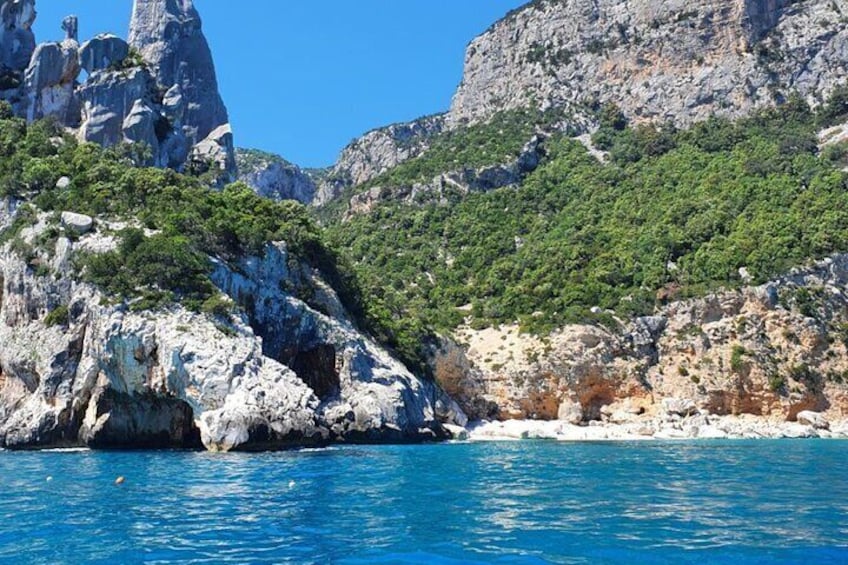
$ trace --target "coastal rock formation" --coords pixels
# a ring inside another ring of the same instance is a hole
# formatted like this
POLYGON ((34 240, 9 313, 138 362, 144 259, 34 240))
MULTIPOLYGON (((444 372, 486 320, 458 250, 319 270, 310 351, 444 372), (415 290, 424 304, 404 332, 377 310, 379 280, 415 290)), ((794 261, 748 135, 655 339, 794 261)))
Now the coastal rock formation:
POLYGON ((439 381, 472 418, 575 420, 578 407, 583 421, 630 422, 632 416, 686 418, 697 414, 748 415, 781 421, 803 420, 821 426, 809 412, 821 413, 823 419, 844 420, 848 415, 848 344, 845 333, 848 322, 848 256, 838 255, 758 287, 750 287, 668 304, 656 316, 628 321, 619 319, 615 328, 576 325, 564 327, 545 337, 521 334, 516 326, 475 330, 464 328, 433 354, 433 367, 439 381))
POLYGON ((128 42, 138 51, 150 67, 158 88, 169 93, 170 98, 180 98, 180 111, 172 115, 172 126, 184 135, 191 147, 207 143, 196 155, 201 158, 212 158, 215 165, 225 171, 235 171, 234 150, 227 111, 219 93, 217 78, 211 51, 202 30, 201 19, 191 0, 138 0, 134 2, 128 42), (210 151, 209 145, 220 147, 220 151, 210 151))
MULTIPOLYGON (((79 45, 74 37, 70 35, 62 43, 46 43, 38 45, 24 74, 24 89, 28 97, 26 115, 28 122, 47 117, 54 117, 62 123, 72 126, 79 125, 79 108, 76 102, 76 80, 80 73, 79 54, 79 45)), ((71 20, 66 20, 66 27, 75 33, 71 20)))
POLYGON ((253 188, 255 192, 261 196, 275 200, 295 200, 306 205, 311 204, 314 200, 317 188, 315 179, 309 173, 277 156, 257 150, 237 149, 236 154, 236 160, 239 173, 238 180, 253 188))
POLYGON ((813 0, 801 2, 778 0, 699 0, 693 1, 604 0, 536 0, 512 12, 468 45, 464 76, 447 118, 451 127, 468 122, 484 121, 501 110, 530 106, 566 108, 576 116, 585 115, 593 104, 614 102, 633 120, 673 121, 680 126, 715 114, 733 117, 782 100, 797 90, 812 104, 820 102, 845 78, 848 58, 848 4, 842 0, 813 0))
POLYGON ((127 59, 130 53, 129 46, 126 41, 112 34, 101 34, 85 42, 80 49, 79 58, 81 67, 90 74, 117 66, 127 59))
POLYGON ((146 144, 150 149, 149 165, 201 172, 212 171, 218 184, 234 180, 236 170, 232 133, 218 89, 214 66, 197 11, 191 1, 141 0, 134 3, 129 43, 115 35, 101 34, 79 45, 77 17, 71 15, 61 23, 67 37, 63 42, 36 45, 30 28, 35 18, 34 0, 4 0, 0 6, 3 24, 0 28, 0 98, 10 102, 15 112, 30 121, 51 117, 77 132, 82 140, 109 146, 125 142, 146 144), (78 80, 83 69, 88 75, 81 85, 78 80))
MULTIPOLYGON (((421 441, 447 437, 437 417, 452 414, 450 423, 465 424, 461 410, 431 383, 420 380, 352 325, 334 292, 310 270, 290 261, 284 244, 270 245, 263 258, 247 257, 234 269, 219 262, 212 279, 226 295, 250 308, 227 316, 198 314, 177 306, 154 312, 134 312, 125 307, 108 304, 94 287, 73 280, 72 256, 79 251, 103 252, 116 244, 107 227, 70 240, 63 232, 54 243, 39 247, 40 235, 60 228, 45 214, 35 227, 22 230, 19 244, 36 250, 32 256, 22 257, 5 244, 0 255, 0 445, 10 448, 78 446, 105 447, 205 447, 213 451, 268 449, 333 442, 421 441), (281 289, 306 284, 313 286, 311 306, 281 289)), ((0 229, 8 226, 16 211, 15 203, 0 201, 0 229)))

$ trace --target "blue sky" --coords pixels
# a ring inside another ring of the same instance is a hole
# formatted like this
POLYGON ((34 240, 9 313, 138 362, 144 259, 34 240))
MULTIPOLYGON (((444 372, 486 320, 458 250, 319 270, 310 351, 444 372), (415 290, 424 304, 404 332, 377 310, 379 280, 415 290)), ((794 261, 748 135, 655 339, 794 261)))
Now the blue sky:
MULTIPOLYGON (((303 166, 331 165, 344 145, 369 129, 445 110, 461 78, 465 47, 470 40, 524 0, 195 0, 215 57, 220 85, 234 127, 237 146, 267 149, 303 166)), ((132 0, 38 0, 37 9, 39 14, 35 29, 38 41, 61 39, 60 20, 71 12, 79 15, 81 40, 107 30, 126 38, 132 0)))

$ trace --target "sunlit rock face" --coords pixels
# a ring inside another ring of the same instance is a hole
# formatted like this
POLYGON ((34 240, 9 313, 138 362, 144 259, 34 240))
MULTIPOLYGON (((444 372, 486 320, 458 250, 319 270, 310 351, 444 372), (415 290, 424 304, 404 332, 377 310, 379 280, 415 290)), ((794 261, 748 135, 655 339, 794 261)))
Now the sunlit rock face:
POLYGON ((60 24, 66 35, 64 41, 36 44, 31 28, 36 16, 34 0, 5 0, 0 3, 0 98, 11 103, 14 113, 31 121, 49 117, 76 131, 81 140, 109 146, 125 142, 146 144, 151 150, 148 165, 200 172, 213 171, 220 184, 235 180, 236 167, 232 133, 226 109, 220 96, 211 52, 202 31, 200 18, 191 1, 160 1, 140 0, 134 3, 129 42, 110 34, 100 34, 79 44, 78 35, 79 23, 76 16, 68 16, 60 24))
POLYGON ((797 90, 813 104, 820 101, 845 78, 848 50, 848 26, 844 18, 848 5, 842 0, 812 0, 798 3, 781 0, 578 0, 574 1, 536 0, 510 14, 468 45, 464 76, 448 117, 449 126, 484 121, 500 110, 530 106, 567 108, 579 116, 592 104, 614 102, 633 120, 672 121, 682 125, 716 114, 733 117, 779 102, 797 90))
POLYGON ((174 98, 181 98, 180 111, 172 116, 174 127, 180 129, 192 146, 200 146, 205 156, 230 171, 235 171, 234 153, 227 110, 219 93, 216 72, 210 48, 202 30, 201 19, 191 0, 135 0, 129 34, 129 45, 138 50, 149 66, 159 88, 174 98), (203 143, 208 140, 213 147, 203 143))
POLYGON ((31 28, 35 20, 35 0, 1 0, 0 5, 0 71, 5 74, 7 72, 21 72, 26 68, 35 49, 35 38, 31 28))
MULTIPOLYGON (((273 449, 338 442, 401 442, 443 439, 448 437, 441 423, 466 423, 462 411, 431 382, 420 379, 354 326, 334 291, 311 269, 290 258, 284 243, 269 245, 262 257, 244 257, 235 268, 216 261, 213 280, 223 294, 251 307, 225 315, 202 315, 177 305, 156 311, 134 312, 124 305, 111 302, 94 287, 75 279, 73 256, 80 252, 101 252, 114 247, 116 239, 88 218, 67 213, 67 227, 85 219, 89 232, 74 238, 62 237, 36 255, 51 276, 40 276, 6 243, 0 247, 0 446, 8 448, 87 446, 96 448, 161 447, 204 447, 213 451, 273 449), (309 305, 289 291, 300 286, 311 288, 309 305)), ((23 230, 20 241, 32 246, 50 227, 46 213, 34 227, 23 230)), ((0 200, 0 230, 11 224, 18 208, 9 200, 0 200)))

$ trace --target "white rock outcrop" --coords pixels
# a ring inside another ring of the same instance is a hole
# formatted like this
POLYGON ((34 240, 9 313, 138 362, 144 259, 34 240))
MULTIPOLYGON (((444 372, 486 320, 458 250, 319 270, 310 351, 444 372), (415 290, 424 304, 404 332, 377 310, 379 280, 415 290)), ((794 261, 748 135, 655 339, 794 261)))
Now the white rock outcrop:
MULTIPOLYGON (((74 242, 61 236, 52 248, 39 249, 38 236, 51 225, 47 215, 34 228, 26 228, 20 235, 50 272, 44 277, 6 245, 0 248, 0 445, 11 448, 80 446, 101 447, 200 447, 215 451, 269 449, 334 442, 422 441, 448 438, 438 418, 459 425, 466 424, 465 414, 431 383, 420 380, 373 341, 356 330, 332 290, 310 270, 290 262, 284 244, 270 246, 263 258, 246 258, 236 270, 219 263, 213 277, 218 286, 240 303, 256 305, 248 313, 221 318, 190 312, 179 306, 153 312, 134 312, 121 305, 111 305, 94 287, 74 280, 71 257, 78 250, 102 251, 115 244, 111 237, 92 232, 74 242), (302 284, 314 285, 315 308, 280 289, 302 284)), ((4 202, 0 210, 0 229, 8 225, 15 210, 4 202)))

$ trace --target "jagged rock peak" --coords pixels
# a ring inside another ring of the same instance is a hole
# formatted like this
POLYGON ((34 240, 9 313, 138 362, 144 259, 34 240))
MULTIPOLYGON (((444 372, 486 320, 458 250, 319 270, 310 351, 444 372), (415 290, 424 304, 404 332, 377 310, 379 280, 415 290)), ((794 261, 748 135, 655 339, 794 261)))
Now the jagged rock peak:
POLYGON ((26 102, 26 119, 31 121, 47 117, 54 117, 67 126, 74 127, 78 126, 80 121, 80 107, 75 90, 80 72, 79 53, 79 45, 77 39, 78 21, 76 16, 67 16, 62 23, 62 28, 66 33, 66 38, 61 42, 51 42, 39 44, 34 51, 24 74, 24 90, 26 102))
POLYGON ((616 102, 631 119, 669 121, 684 125, 715 114, 738 118, 753 109, 778 103, 796 90, 815 105, 848 76, 848 3, 844 0, 608 0, 535 0, 509 14, 470 44, 466 56, 464 77, 449 113, 449 125, 486 120, 500 110, 531 106, 568 108, 578 115, 587 104, 616 102))
POLYGON ((36 16, 34 0, 0 0, 0 63, 4 72, 21 72, 26 68, 35 49, 35 38, 31 28, 36 16))
POLYGON ((129 34, 129 44, 140 52, 144 60, 148 63, 159 86, 166 91, 174 87, 180 88, 184 103, 184 114, 180 120, 185 132, 194 145, 201 142, 214 131, 228 123, 228 113, 219 93, 216 73, 210 48, 202 31, 201 19, 191 0, 135 0, 129 34))

